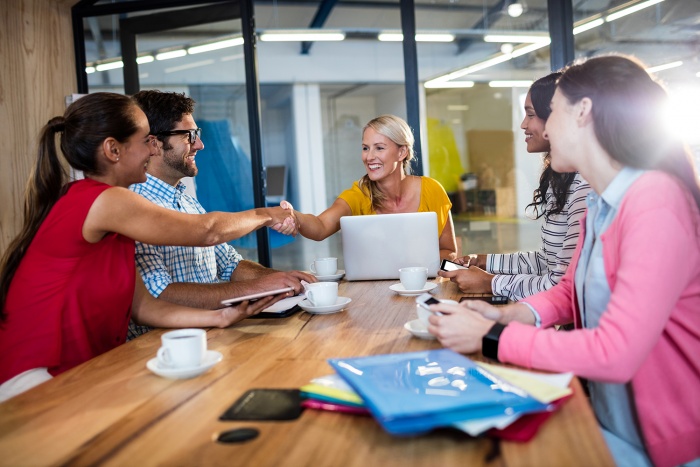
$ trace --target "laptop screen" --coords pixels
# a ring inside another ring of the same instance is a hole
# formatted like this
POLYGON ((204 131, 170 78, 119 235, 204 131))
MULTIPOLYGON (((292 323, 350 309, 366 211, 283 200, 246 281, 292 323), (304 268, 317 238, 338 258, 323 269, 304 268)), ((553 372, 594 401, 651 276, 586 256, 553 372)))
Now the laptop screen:
POLYGON ((420 266, 427 267, 429 277, 436 277, 440 264, 437 216, 434 212, 386 214, 341 217, 340 221, 344 263, 346 280, 366 280, 399 279, 398 270, 403 267, 420 266))

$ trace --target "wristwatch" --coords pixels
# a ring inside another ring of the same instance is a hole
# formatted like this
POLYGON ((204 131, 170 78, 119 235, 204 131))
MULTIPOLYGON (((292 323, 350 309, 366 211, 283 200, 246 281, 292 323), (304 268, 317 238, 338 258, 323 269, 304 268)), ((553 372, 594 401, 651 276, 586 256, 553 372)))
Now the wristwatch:
POLYGON ((502 333, 506 326, 499 323, 495 323, 490 329, 487 333, 482 339, 482 352, 483 356, 494 360, 498 361, 498 347, 500 334, 502 333))

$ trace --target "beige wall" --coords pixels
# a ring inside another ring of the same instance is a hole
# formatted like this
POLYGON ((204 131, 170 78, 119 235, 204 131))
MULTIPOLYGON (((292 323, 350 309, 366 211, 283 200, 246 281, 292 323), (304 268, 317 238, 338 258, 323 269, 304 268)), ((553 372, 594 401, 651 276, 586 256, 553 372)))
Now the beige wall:
POLYGON ((3 0, 0 9, 0 139, 4 148, 0 159, 0 252, 4 252, 11 239, 17 234, 21 226, 24 187, 35 157, 37 137, 42 126, 52 117, 64 113, 66 96, 77 91, 74 62, 73 41, 70 8, 77 0, 3 0))

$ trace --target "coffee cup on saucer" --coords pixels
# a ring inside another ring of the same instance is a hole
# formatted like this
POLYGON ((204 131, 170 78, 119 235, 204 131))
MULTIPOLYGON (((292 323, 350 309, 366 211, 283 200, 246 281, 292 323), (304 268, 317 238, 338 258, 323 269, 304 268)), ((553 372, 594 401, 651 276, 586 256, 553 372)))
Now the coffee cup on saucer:
POLYGON ((318 282, 316 283, 308 284, 306 287, 306 299, 315 307, 331 306, 337 302, 338 296, 338 282, 318 282))
POLYGON ((399 269, 400 281, 405 290, 420 290, 424 288, 426 284, 428 276, 428 269, 425 267, 407 267, 399 269))
POLYGON ((333 257, 327 257, 325 258, 318 258, 310 265, 310 269, 312 273, 318 276, 328 276, 333 275, 337 273, 337 258, 333 257))
POLYGON ((181 329, 164 333, 161 337, 162 346, 158 349, 157 356, 158 365, 164 368, 189 368, 201 366, 207 352, 207 348, 206 331, 202 329, 181 329))

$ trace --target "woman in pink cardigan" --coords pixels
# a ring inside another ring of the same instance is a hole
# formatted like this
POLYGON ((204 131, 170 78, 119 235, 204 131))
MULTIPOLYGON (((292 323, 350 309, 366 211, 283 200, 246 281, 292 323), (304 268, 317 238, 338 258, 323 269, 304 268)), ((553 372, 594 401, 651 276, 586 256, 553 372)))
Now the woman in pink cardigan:
POLYGON ((690 158, 680 143, 669 136, 662 120, 667 94, 635 60, 619 56, 603 56, 570 66, 558 82, 545 132, 551 144, 551 165, 557 172, 579 172, 595 191, 589 195, 587 216, 581 220, 582 232, 570 266, 558 286, 514 304, 497 308, 478 301, 463 302, 461 306, 440 304, 431 307, 445 315, 431 317, 429 329, 444 346, 463 353, 482 351, 486 357, 531 368, 560 372, 569 371, 588 379, 592 405, 612 453, 619 465, 700 465, 700 185, 690 158), (570 332, 555 332, 552 325, 574 323, 576 329, 570 332))

